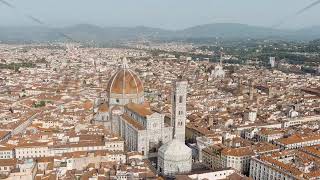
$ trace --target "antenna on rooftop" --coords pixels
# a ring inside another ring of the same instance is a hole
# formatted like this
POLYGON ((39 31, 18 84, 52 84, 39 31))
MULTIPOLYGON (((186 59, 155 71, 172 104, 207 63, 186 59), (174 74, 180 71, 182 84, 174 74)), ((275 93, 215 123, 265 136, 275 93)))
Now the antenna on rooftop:
POLYGON ((182 72, 180 76, 181 76, 182 80, 185 76, 185 73, 188 71, 189 67, 190 59, 189 61, 187 57, 186 59, 186 63, 185 67, 182 72))
POLYGON ((95 58, 93 58, 94 64, 95 75, 96 74, 98 74, 98 81, 99 85, 98 85, 100 89, 102 87, 101 72, 100 68, 98 72, 97 67, 97 63, 95 58))
POLYGON ((222 66, 224 53, 222 51, 220 54, 220 66, 222 66))

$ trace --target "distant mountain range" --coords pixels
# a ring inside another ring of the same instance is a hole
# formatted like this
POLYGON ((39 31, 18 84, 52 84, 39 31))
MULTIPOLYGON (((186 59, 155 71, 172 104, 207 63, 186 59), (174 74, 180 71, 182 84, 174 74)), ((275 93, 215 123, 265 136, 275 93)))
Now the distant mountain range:
POLYGON ((301 40, 311 40, 320 38, 320 27, 314 27, 297 30, 282 30, 241 24, 223 23, 218 23, 216 24, 209 24, 196 26, 181 30, 176 30, 176 31, 157 28, 152 28, 143 26, 133 27, 103 27, 87 24, 81 24, 69 27, 50 29, 52 28, 36 27, 0 27, 0 41, 8 42, 27 41, 40 42, 65 40, 62 34, 66 35, 77 41, 92 41, 101 42, 125 40, 130 40, 142 38, 162 40, 182 39, 203 38, 214 38, 237 39, 246 39, 250 38, 255 39, 268 39, 301 40))

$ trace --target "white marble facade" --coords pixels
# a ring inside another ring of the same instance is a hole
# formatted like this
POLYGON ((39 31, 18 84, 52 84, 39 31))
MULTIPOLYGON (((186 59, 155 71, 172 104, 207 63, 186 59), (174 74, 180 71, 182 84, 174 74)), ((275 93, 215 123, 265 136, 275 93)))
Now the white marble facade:
POLYGON ((178 173, 186 173, 191 171, 192 167, 192 150, 182 142, 178 139, 174 139, 168 143, 164 145, 159 149, 158 158, 158 165, 157 170, 159 174, 166 176, 170 176, 174 175, 178 173))
POLYGON ((146 116, 140 114, 134 111, 136 109, 129 109, 130 105, 132 105, 143 111, 148 111, 143 105, 135 104, 130 104, 124 107, 124 113, 120 117, 119 130, 118 134, 125 139, 127 146, 129 151, 137 151, 142 153, 146 158, 155 157, 157 156, 156 152, 162 144, 166 143, 172 140, 173 127, 169 126, 164 123, 164 115, 159 113, 150 111, 146 116))
POLYGON ((120 136, 124 138, 129 151, 137 151, 143 154, 144 158, 158 158, 158 169, 159 173, 164 175, 190 171, 192 163, 191 149, 185 145, 186 106, 187 94, 187 82, 181 80, 177 81, 173 84, 172 103, 172 109, 171 122, 168 124, 165 123, 165 115, 151 110, 150 106, 144 103, 144 98, 143 83, 136 74, 129 69, 125 59, 122 67, 110 80, 107 87, 108 101, 98 107, 98 111, 95 116, 94 122, 105 122, 109 129, 120 136))

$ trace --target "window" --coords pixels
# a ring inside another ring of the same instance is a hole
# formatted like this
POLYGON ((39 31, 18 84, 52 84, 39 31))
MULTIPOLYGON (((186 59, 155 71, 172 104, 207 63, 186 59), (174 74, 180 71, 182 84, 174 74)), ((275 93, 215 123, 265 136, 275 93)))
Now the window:
POLYGON ((119 99, 116 99, 116 102, 119 103, 119 99))
POLYGON ((183 96, 179 96, 179 103, 182 103, 183 101, 183 96))

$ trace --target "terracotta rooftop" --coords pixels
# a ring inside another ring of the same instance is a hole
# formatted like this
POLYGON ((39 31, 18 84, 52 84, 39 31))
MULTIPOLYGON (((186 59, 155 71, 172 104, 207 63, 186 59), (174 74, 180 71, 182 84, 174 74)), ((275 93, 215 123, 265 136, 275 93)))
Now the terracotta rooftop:
POLYGON ((15 166, 17 162, 17 160, 15 159, 0 159, 0 166, 15 166))
POLYGON ((107 90, 109 94, 138 94, 144 91, 142 82, 139 78, 134 72, 129 69, 125 69, 127 68, 120 70, 111 77, 107 86, 107 90))
POLYGON ((139 130, 143 130, 146 129, 142 126, 143 125, 133 119, 129 116, 127 114, 123 114, 121 117, 129 124, 133 126, 134 127, 139 130))
POLYGON ((252 149, 247 147, 243 147, 239 148, 226 148, 222 150, 221 154, 227 156, 250 156, 254 155, 254 153, 252 149))
POLYGON ((304 142, 316 140, 319 140, 320 138, 320 134, 316 134, 306 135, 303 136, 296 134, 293 135, 287 138, 283 138, 276 141, 280 142, 282 144, 286 145, 290 144, 294 144, 304 142))
POLYGON ((105 104, 102 104, 99 106, 98 111, 104 113, 109 111, 109 106, 108 105, 104 103, 105 104))
POLYGON ((143 117, 145 117, 154 113, 154 111, 153 113, 150 109, 150 107, 144 105, 132 103, 130 103, 126 105, 126 108, 131 111, 135 112, 139 115, 143 117))
POLYGON ((262 160, 269 163, 273 166, 278 167, 280 169, 290 173, 296 176, 299 176, 303 174, 300 170, 294 167, 293 167, 290 165, 284 163, 272 158, 273 157, 268 156, 265 156, 261 157, 261 159, 262 160))

